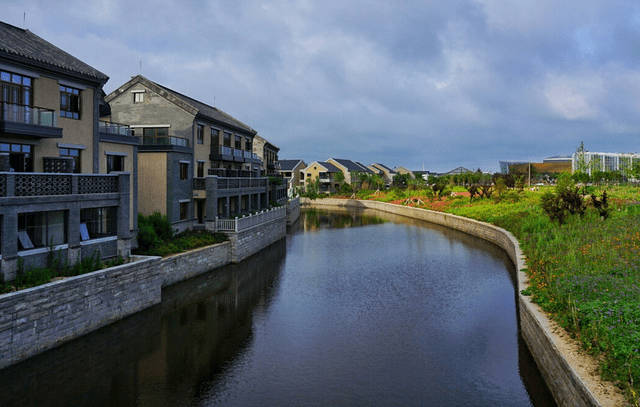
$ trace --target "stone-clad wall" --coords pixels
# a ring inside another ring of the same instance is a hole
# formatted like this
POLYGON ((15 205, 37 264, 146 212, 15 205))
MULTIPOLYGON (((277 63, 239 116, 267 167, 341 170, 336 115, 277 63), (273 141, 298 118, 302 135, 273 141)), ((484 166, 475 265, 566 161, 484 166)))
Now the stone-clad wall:
POLYGON ((36 287, 0 296, 0 369, 24 359, 156 304, 161 302, 160 257, 139 257, 135 262, 61 280, 36 287))
POLYGON ((291 226, 299 219, 300 213, 300 198, 296 197, 288 202, 286 207, 287 219, 286 226, 291 226))
POLYGON ((600 383, 601 389, 583 379, 578 371, 584 372, 585 368, 563 354, 559 344, 564 340, 554 334, 549 320, 537 305, 532 302, 530 297, 519 293, 527 287, 527 276, 522 270, 527 266, 517 241, 514 236, 505 230, 483 222, 444 213, 374 201, 331 199, 310 200, 305 197, 302 202, 303 206, 318 208, 328 207, 356 207, 374 209, 423 220, 465 232, 496 244, 507 252, 516 266, 517 271, 520 330, 549 388, 559 406, 593 406, 610 405, 612 401, 606 399, 606 392, 613 393, 604 389, 604 384, 600 383), (593 394, 598 394, 598 400, 593 394))
POLYGON ((260 251, 273 243, 281 239, 286 237, 286 211, 282 211, 282 216, 244 230, 237 232, 224 232, 228 235, 232 248, 232 262, 237 263, 260 251))
POLYGON ((168 286, 225 265, 231 263, 231 246, 230 242, 225 242, 215 245, 193 250, 188 252, 170 256, 162 259, 160 267, 160 273, 162 277, 162 287, 168 286))

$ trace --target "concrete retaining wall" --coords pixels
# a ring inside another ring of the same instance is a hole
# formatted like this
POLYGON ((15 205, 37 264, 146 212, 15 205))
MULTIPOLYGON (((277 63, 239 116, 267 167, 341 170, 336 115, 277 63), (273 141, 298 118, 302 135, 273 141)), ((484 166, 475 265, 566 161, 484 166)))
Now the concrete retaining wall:
POLYGON ((135 262, 61 280, 36 287, 0 296, 0 369, 130 315, 160 302, 161 296, 159 257, 139 257, 135 262))
POLYGON ((281 239, 286 237, 286 211, 281 211, 282 216, 262 223, 258 225, 248 228, 238 232, 225 232, 229 238, 231 245, 231 261, 237 263, 245 259, 281 239))
POLYGON ((561 342, 566 340, 554 334, 552 328, 553 324, 530 298, 519 293, 527 287, 528 276, 521 270, 526 268, 525 260, 518 243, 514 236, 507 231, 489 224, 458 216, 434 211, 374 201, 331 199, 321 199, 311 200, 303 198, 302 203, 303 207, 323 208, 338 207, 352 207, 373 209, 419 219, 458 230, 494 243, 506 251, 517 268, 517 276, 520 326, 522 335, 532 354, 546 383, 560 406, 595 406, 618 405, 609 398, 615 393, 614 387, 604 383, 593 384, 593 378, 587 380, 577 372, 585 372, 586 366, 580 366, 571 355, 563 354, 561 342))
POLYGON ((162 287, 168 286, 225 265, 231 262, 231 242, 222 243, 163 258, 159 267, 162 281, 162 287))

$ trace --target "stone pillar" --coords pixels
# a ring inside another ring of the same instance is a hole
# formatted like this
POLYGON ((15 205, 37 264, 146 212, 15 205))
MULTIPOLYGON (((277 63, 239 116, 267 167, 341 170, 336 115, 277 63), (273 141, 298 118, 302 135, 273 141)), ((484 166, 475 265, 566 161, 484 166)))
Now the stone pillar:
POLYGON ((211 176, 208 175, 205 179, 205 188, 206 190, 205 195, 206 199, 205 208, 205 229, 209 231, 217 231, 216 222, 218 214, 218 193, 217 188, 218 180, 218 176, 215 175, 211 176))
POLYGON ((119 204, 117 214, 118 218, 117 223, 117 234, 118 232, 117 248, 119 256, 128 257, 131 253, 131 242, 130 219, 130 172, 120 172, 118 175, 118 182, 119 204))

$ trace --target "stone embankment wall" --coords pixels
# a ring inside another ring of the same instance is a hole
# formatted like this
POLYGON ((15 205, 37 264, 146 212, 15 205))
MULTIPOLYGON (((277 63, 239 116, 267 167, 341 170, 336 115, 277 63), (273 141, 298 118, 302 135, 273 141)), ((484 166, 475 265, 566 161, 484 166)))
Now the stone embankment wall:
POLYGON ((286 211, 282 211, 282 216, 276 218, 237 232, 225 232, 229 238, 231 245, 231 262, 238 263, 281 239, 286 237, 286 211))
POLYGON ((8 366, 149 307, 160 302, 161 296, 160 257, 139 257, 134 262, 62 280, 0 296, 0 368, 8 366))
POLYGON ((517 268, 517 275, 520 327, 521 333, 558 405, 563 406, 598 406, 619 405, 619 397, 615 397, 616 392, 612 385, 600 381, 575 354, 569 354, 562 350, 575 346, 565 337, 557 335, 554 323, 550 321, 538 306, 532 302, 530 296, 525 296, 519 293, 527 287, 528 278, 522 270, 526 268, 525 260, 518 243, 514 236, 507 231, 489 224, 445 213, 374 201, 331 199, 321 199, 311 200, 303 198, 302 207, 326 208, 335 207, 349 207, 373 209, 419 219, 458 230, 494 243, 506 251, 517 268))
POLYGON ((300 197, 296 197, 287 203, 286 211, 287 215, 286 226, 291 226, 299 219, 300 213, 300 197))
POLYGON ((174 255, 163 258, 160 263, 160 271, 162 282, 162 288, 171 285, 225 265, 231 262, 231 242, 225 242, 219 244, 189 251, 189 252, 174 255))

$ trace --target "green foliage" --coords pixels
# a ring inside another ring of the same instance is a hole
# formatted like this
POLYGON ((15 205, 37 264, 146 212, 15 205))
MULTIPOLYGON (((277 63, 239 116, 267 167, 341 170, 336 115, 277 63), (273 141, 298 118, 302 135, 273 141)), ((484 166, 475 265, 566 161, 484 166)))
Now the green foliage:
POLYGON ((140 247, 134 251, 138 254, 160 256, 165 256, 182 252, 223 242, 228 240, 227 236, 222 233, 214 233, 206 231, 199 231, 187 230, 173 237, 169 240, 158 244, 144 250, 140 247))
POLYGON ((586 208, 581 195, 572 178, 567 173, 559 177, 554 193, 550 191, 545 192, 541 198, 541 207, 551 219, 557 221, 560 225, 564 224, 568 216, 578 214, 583 217, 586 208))
POLYGON ((271 185, 275 185, 279 186, 283 184, 283 178, 270 176, 269 179, 269 184, 271 185))

